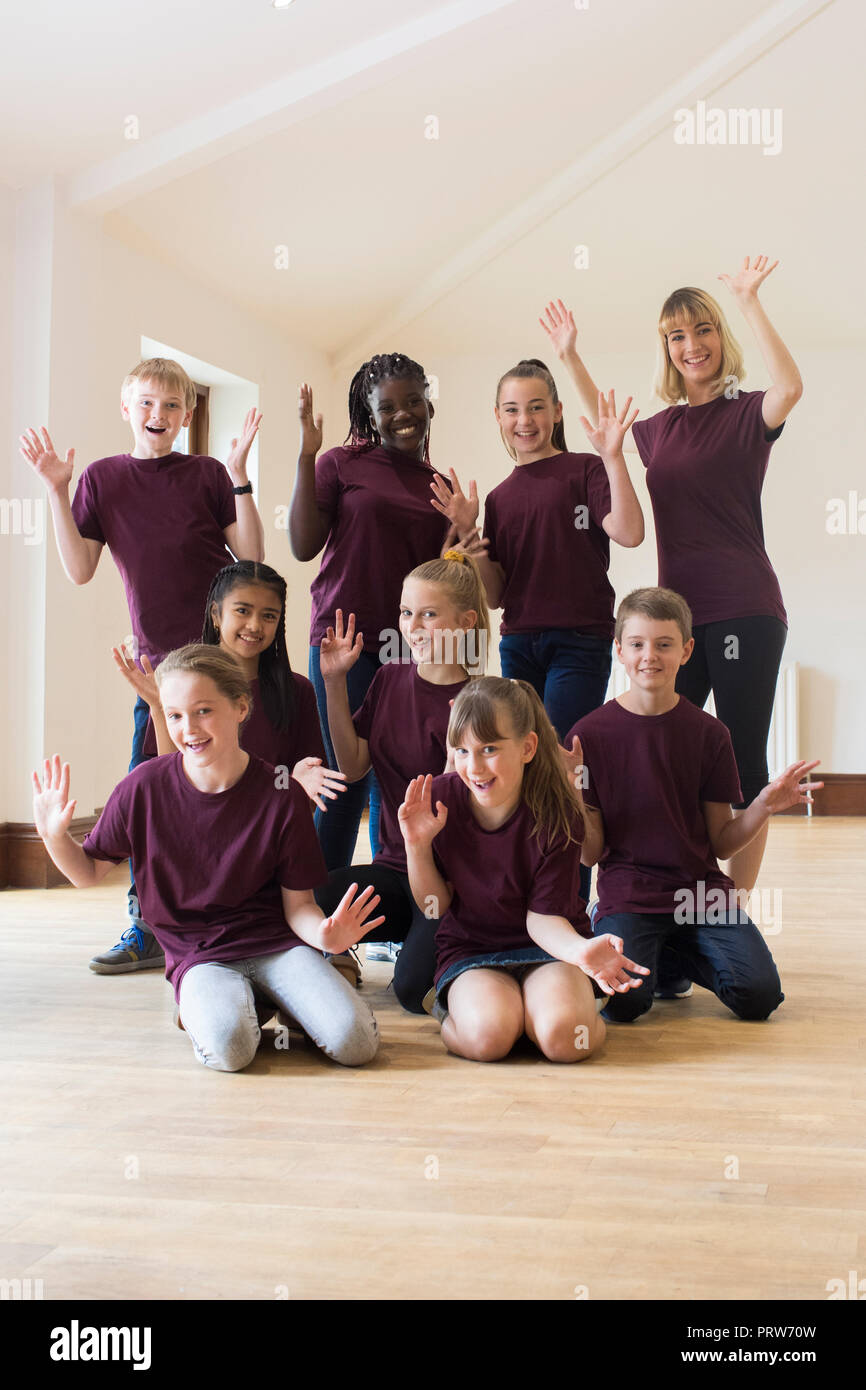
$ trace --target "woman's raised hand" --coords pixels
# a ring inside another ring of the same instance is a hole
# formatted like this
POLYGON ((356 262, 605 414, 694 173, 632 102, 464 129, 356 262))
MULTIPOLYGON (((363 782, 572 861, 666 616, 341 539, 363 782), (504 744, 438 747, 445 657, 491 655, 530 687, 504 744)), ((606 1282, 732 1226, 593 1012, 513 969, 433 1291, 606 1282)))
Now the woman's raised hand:
POLYGON ((576 351, 577 332, 572 311, 566 309, 561 299, 548 303, 543 316, 539 318, 539 322, 558 357, 562 358, 566 353, 576 351))
POLYGON ((767 256, 760 255, 754 258, 754 263, 750 265, 750 258, 746 256, 740 269, 735 275, 720 274, 717 278, 724 282, 737 300, 746 300, 756 296, 759 287, 772 271, 779 263, 778 259, 769 265, 767 256))
POLYGON ((69 765, 61 762, 58 755, 54 755, 53 759, 44 761, 43 782, 36 772, 32 772, 34 820, 37 831, 42 838, 47 841, 60 839, 68 832, 74 815, 76 800, 69 800, 70 773, 69 765))
POLYGON ((292 776, 304 789, 307 795, 321 811, 327 812, 327 807, 321 797, 327 797, 335 801, 338 793, 345 792, 347 788, 344 773, 323 766, 321 758, 307 757, 297 762, 292 771, 292 776))
POLYGON ((581 969, 598 983, 606 994, 625 991, 642 985, 643 981, 624 972, 628 971, 643 975, 650 975, 649 969, 635 963, 623 955, 623 940, 608 933, 583 941, 582 958, 579 963, 581 969))
POLYGON ((471 531, 476 525, 479 509, 479 502, 475 480, 470 480, 468 496, 464 494, 454 469, 448 469, 452 484, 450 489, 438 475, 430 482, 434 495, 431 499, 432 506, 456 526, 458 535, 463 535, 471 531))
POLYGON ((584 415, 579 418, 589 441, 597 453, 603 456, 611 457, 621 453, 625 436, 639 413, 636 407, 629 415, 629 409, 633 398, 629 396, 621 410, 617 412, 615 401, 615 392, 611 390, 607 399, 602 391, 598 392, 598 423, 595 427, 584 415))
POLYGON ((322 446, 323 438, 323 414, 314 414, 312 388, 308 383, 302 383, 299 388, 299 401, 298 405, 301 435, 300 454, 305 455, 317 455, 322 446))
POLYGON ((414 777, 407 787, 404 800, 398 810, 398 822, 407 848, 421 848, 430 844, 446 823, 448 812, 445 804, 438 800, 436 812, 432 810, 432 775, 414 777))
POLYGON ((379 896, 372 897, 373 887, 369 886, 355 898, 359 886, 353 882, 331 916, 323 920, 321 927, 320 949, 332 954, 340 954, 356 944, 362 937, 385 921, 385 916, 380 916, 372 920, 367 920, 381 900, 379 896))
POLYGON ((152 666, 146 654, 140 657, 141 667, 135 661, 127 652, 124 646, 112 647, 112 654, 116 666, 138 695, 145 700, 152 710, 160 705, 160 697, 152 666))
POLYGON ((355 634, 355 615, 350 613, 344 634, 342 609, 337 608, 335 615, 335 628, 329 627, 325 636, 321 639, 320 652, 320 671, 323 678, 346 675, 360 657, 363 650, 363 633, 355 634))
POLYGON ((54 491, 68 487, 72 479, 74 468, 74 448, 69 448, 64 461, 58 457, 47 429, 41 428, 41 440, 35 429, 29 428, 20 438, 19 452, 33 468, 49 490, 54 491))

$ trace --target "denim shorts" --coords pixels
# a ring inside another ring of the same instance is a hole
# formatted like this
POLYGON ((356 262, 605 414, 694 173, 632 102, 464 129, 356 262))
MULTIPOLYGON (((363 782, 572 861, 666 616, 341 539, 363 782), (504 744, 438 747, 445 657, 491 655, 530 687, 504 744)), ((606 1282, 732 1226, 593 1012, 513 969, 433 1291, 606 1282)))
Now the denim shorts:
POLYGON ((479 968, 499 969, 508 972, 521 983, 530 968, 538 964, 555 963, 556 959, 541 948, 534 945, 530 947, 498 952, 493 952, 470 957, 454 963, 445 970, 437 985, 437 1001, 445 1008, 449 988, 455 979, 467 970, 479 968))

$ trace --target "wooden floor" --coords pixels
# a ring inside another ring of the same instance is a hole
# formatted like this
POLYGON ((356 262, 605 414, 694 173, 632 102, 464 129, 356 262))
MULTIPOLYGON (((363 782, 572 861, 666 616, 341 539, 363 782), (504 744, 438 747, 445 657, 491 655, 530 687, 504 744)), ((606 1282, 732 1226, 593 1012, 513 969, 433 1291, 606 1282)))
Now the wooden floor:
POLYGON ((126 893, 122 869, 92 892, 68 888, 0 894, 3 1005, 0 1278, 42 1280, 45 1299, 503 1298, 514 1299, 827 1299, 827 1281, 866 1271, 866 1106, 864 1102, 866 942, 866 824, 858 819, 784 819, 773 825, 762 884, 782 889, 783 929, 768 939, 781 971, 787 1001, 768 1024, 740 1023, 702 989, 687 1001, 657 1004, 643 1022, 610 1030, 604 1052, 587 1064, 557 1067, 527 1049, 498 1065, 472 1064, 446 1055, 433 1020, 403 1014, 387 987, 390 966, 367 965, 363 992, 380 1019, 383 1047, 374 1065, 345 1071, 313 1051, 263 1051, 242 1075, 214 1074, 195 1062, 188 1039, 173 1027, 170 989, 155 972, 114 978, 93 976, 86 961, 117 938, 126 893))

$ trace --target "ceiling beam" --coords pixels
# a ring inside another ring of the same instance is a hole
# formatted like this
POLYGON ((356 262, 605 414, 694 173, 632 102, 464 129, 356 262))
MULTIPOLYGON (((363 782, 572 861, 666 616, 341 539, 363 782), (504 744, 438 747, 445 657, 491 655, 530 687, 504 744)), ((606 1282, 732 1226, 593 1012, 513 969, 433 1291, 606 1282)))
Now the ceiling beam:
POLYGON ((485 266, 563 208, 666 129, 674 131, 674 111, 710 95, 831 4, 834 0, 780 0, 610 134, 526 198, 436 269, 419 287, 397 304, 387 318, 376 323, 332 357, 332 366, 340 371, 353 368, 403 331, 405 327, 485 266))
POLYGON ((465 27, 515 4, 517 0, 456 0, 442 7, 248 94, 131 146, 123 154, 98 163, 70 180, 66 187, 66 205, 95 214, 103 214, 132 199, 281 130, 388 78, 391 69, 398 73, 400 60, 434 42, 437 54, 462 41, 465 27))

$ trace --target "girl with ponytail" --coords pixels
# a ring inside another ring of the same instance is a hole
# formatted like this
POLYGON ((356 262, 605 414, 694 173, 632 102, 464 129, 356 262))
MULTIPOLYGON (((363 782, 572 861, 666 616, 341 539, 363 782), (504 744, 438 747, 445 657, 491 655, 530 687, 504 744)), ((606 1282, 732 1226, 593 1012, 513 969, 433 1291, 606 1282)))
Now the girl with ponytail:
POLYGON ((608 935, 592 938, 578 882, 584 819, 582 796, 568 781, 555 732, 532 685, 522 680, 485 677, 469 685, 455 700, 447 733, 455 770, 438 777, 414 777, 398 813, 411 889, 417 907, 437 916, 435 987, 425 1003, 442 1022, 442 1038, 449 1051, 469 1059, 488 1062, 504 1058, 524 1032, 549 1060, 571 1062, 587 1059, 603 1042, 606 1027, 597 1012, 591 979, 605 996, 638 987, 646 970, 623 956, 621 939, 608 935))

